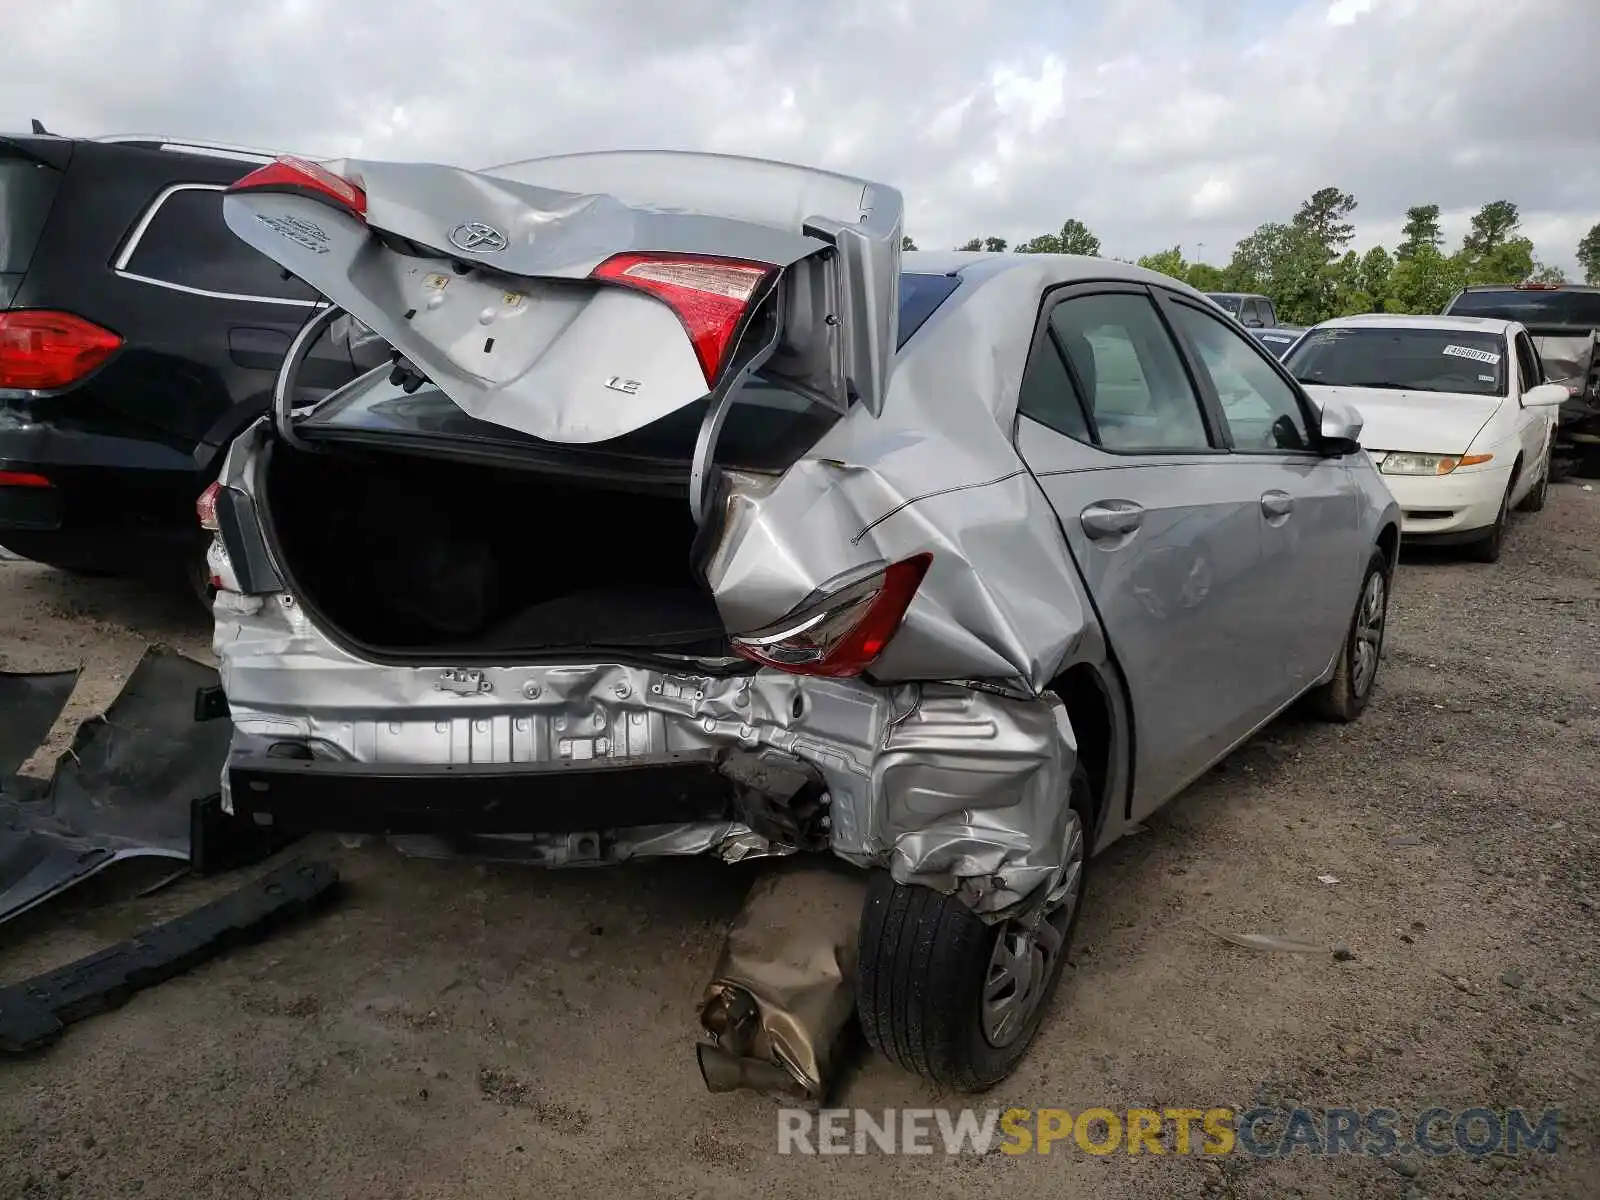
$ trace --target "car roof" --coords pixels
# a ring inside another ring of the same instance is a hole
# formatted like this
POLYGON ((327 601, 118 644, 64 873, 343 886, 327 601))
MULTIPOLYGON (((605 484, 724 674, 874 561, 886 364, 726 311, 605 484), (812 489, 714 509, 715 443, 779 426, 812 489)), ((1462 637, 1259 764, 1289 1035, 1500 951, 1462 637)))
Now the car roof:
POLYGON ((1206 294, 1168 275, 1113 259, 1077 255, 971 252, 965 251, 906 251, 902 256, 902 272, 922 274, 989 275, 1007 271, 1028 270, 1039 274, 1042 282, 1051 285, 1095 281, 1124 282, 1155 285, 1198 299, 1206 299, 1206 294))
POLYGON ((1349 328, 1356 327, 1373 328, 1450 330, 1464 332, 1504 333, 1520 326, 1519 322, 1498 318, 1420 314, 1360 314, 1335 318, 1320 323, 1316 328, 1349 328))

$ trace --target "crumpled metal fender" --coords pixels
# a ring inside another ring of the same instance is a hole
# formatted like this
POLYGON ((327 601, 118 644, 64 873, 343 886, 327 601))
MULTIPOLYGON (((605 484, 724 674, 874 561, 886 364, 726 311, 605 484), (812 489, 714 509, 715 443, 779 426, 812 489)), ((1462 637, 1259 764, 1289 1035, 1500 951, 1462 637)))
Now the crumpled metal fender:
POLYGON ((932 551, 933 561, 898 633, 872 671, 878 681, 978 679, 1013 682, 1035 695, 1062 669, 1094 622, 1053 510, 1012 444, 1011 431, 1041 283, 1030 270, 1014 270, 961 286, 973 290, 933 316, 899 358, 881 417, 855 408, 778 480, 733 476, 720 542, 707 561, 706 574, 727 627, 734 632, 762 627, 839 587, 918 551, 932 551))

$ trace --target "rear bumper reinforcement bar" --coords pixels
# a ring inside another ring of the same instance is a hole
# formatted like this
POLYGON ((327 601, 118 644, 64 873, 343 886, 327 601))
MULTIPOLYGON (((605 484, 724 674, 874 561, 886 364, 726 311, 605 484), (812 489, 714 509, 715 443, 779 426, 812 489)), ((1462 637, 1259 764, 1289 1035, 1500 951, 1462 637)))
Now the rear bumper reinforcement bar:
POLYGON ((339 882, 335 869, 324 863, 293 862, 228 895, 104 950, 37 977, 0 990, 0 1054, 23 1054, 58 1040, 66 1026, 124 1003, 132 994, 180 974, 236 944, 253 941, 332 898, 339 882))
POLYGON ((728 818, 736 811, 737 785, 718 770, 722 757, 716 750, 697 750, 645 758, 572 760, 508 764, 379 764, 324 759, 310 760, 236 754, 229 762, 229 784, 234 814, 245 821, 289 830, 368 834, 409 834, 578 833, 728 818))

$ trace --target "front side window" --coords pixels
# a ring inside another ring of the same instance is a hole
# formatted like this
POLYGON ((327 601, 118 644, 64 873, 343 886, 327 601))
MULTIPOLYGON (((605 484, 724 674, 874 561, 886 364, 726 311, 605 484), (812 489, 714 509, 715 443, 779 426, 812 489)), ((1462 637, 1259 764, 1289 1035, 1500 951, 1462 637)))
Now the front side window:
POLYGON ((1543 382, 1543 372, 1537 355, 1527 335, 1518 333, 1515 340, 1521 383, 1521 391, 1525 392, 1543 382))
POLYGON ((1500 334, 1468 330, 1394 326, 1365 328, 1344 326, 1316 329, 1304 337, 1284 360, 1294 377, 1308 385, 1495 396, 1507 395, 1506 339, 1500 334))
POLYGON ((1182 360, 1152 301, 1144 295, 1113 293, 1075 297, 1056 305, 1049 319, 1050 336, 1065 358, 1076 394, 1081 397, 1088 430, 1098 446, 1121 452, 1178 452, 1210 449, 1211 445, 1197 396, 1182 365, 1182 360))
POLYGON ((222 191, 212 187, 187 187, 167 194, 121 268, 145 279, 211 294, 266 300, 315 301, 318 293, 297 279, 285 277, 281 267, 243 242, 226 226, 222 214, 222 191))
POLYGON ((1187 304, 1175 303, 1170 308, 1175 325, 1191 342, 1216 391, 1236 449, 1244 451, 1303 451, 1313 448, 1296 391, 1276 372, 1250 340, 1213 316, 1187 304))

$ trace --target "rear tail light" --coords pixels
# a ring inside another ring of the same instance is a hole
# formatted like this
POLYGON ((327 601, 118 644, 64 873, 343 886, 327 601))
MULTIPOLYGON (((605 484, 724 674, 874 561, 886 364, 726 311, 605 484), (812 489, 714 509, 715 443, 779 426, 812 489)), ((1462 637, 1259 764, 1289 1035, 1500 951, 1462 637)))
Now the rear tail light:
POLYGON ((228 192, 253 191, 301 194, 336 206, 355 216, 364 218, 368 199, 363 188, 316 163, 293 156, 280 156, 273 162, 242 177, 229 187, 228 192))
POLYGON ((609 258, 592 271, 592 278, 639 290, 666 302, 679 317, 692 343, 709 387, 721 374, 738 327, 753 302, 776 272, 770 265, 707 256, 625 253, 609 258))
POLYGON ((50 390, 69 386, 91 373, 124 343, 119 336, 91 322, 69 313, 43 310, 0 311, 0 389, 50 390))
POLYGON ((12 487, 42 489, 47 489, 54 486, 45 476, 30 472, 0 471, 0 487, 12 487))
POLYGON ((857 677, 879 657, 898 629, 932 561, 932 554, 922 553, 891 565, 877 574, 829 596, 817 604, 767 628, 731 639, 736 653, 752 661, 794 674, 834 677, 857 677))
POLYGON ((202 493, 196 502, 196 511, 200 526, 203 530, 214 533, 218 532, 220 528, 217 516, 217 502, 220 490, 220 484, 214 481, 202 493))

